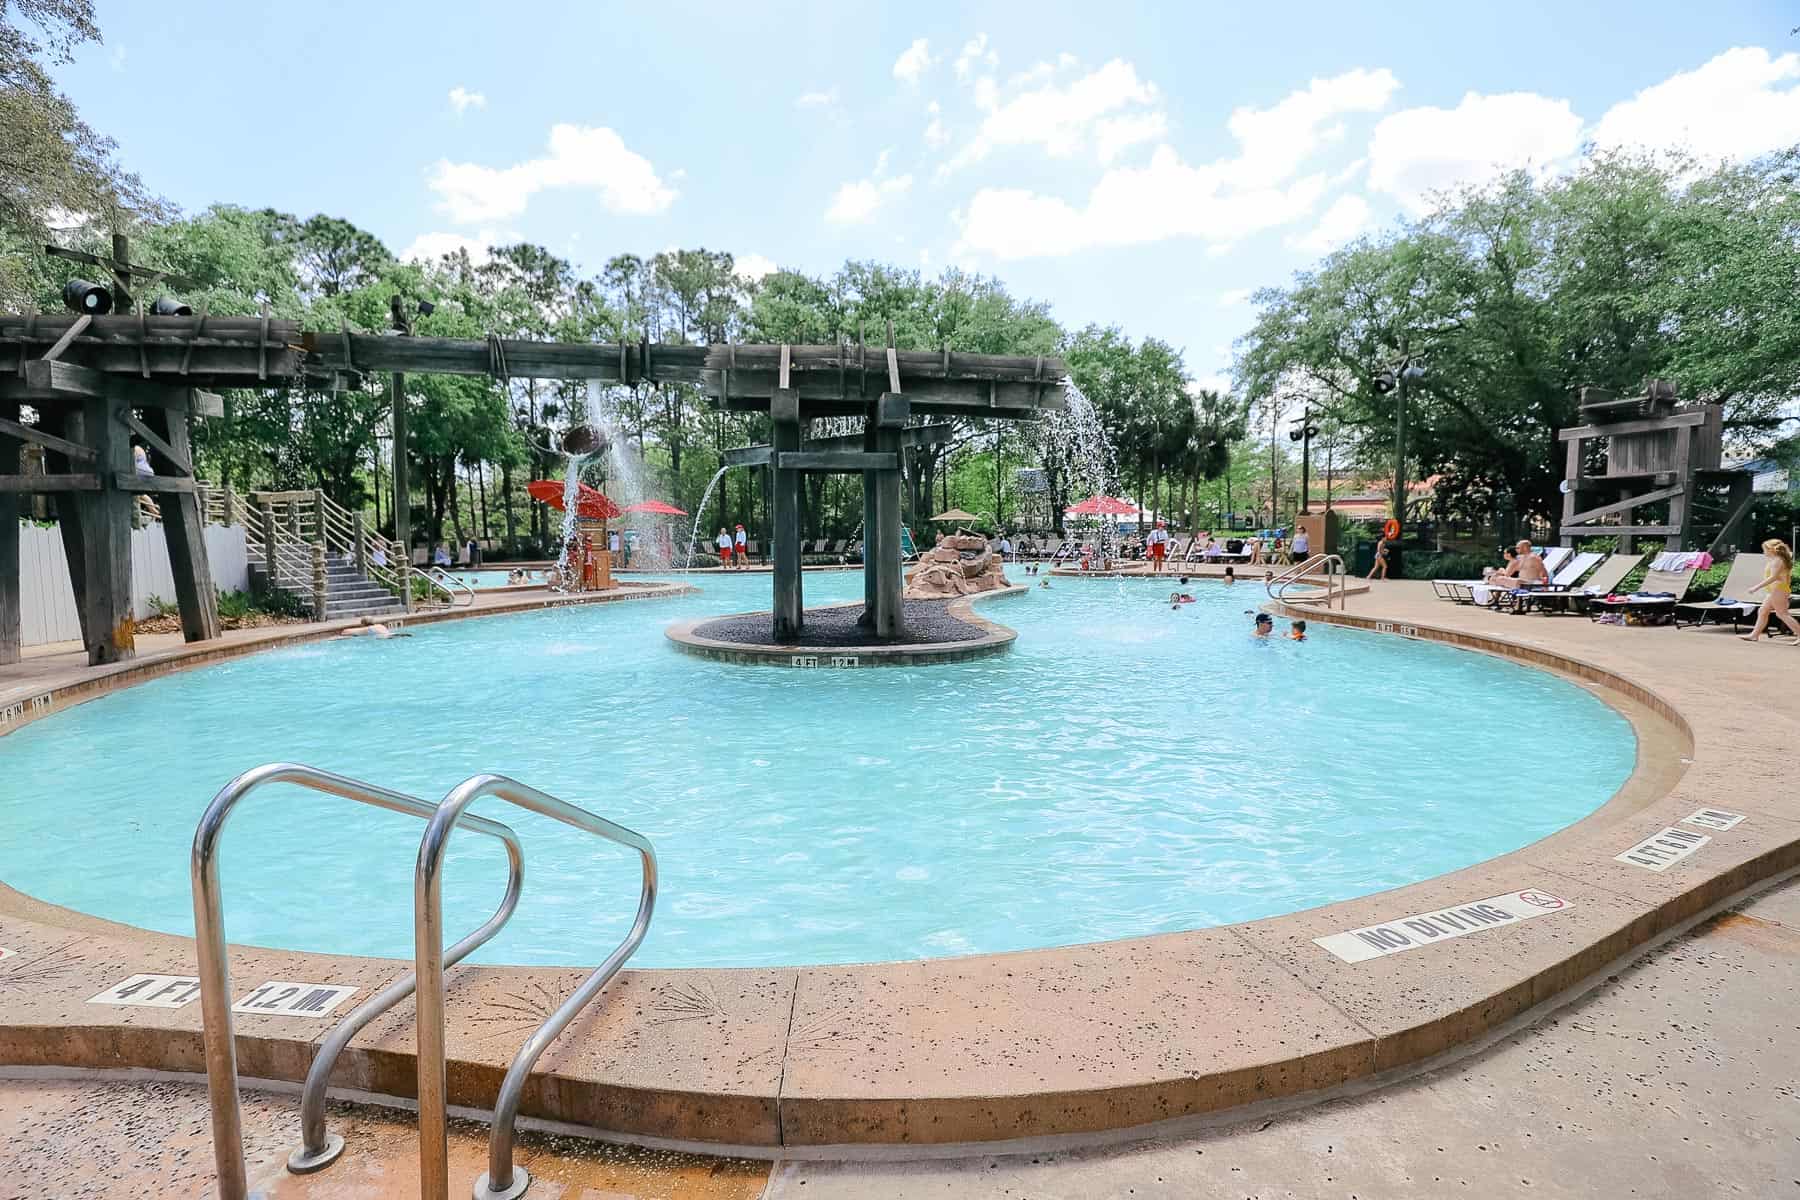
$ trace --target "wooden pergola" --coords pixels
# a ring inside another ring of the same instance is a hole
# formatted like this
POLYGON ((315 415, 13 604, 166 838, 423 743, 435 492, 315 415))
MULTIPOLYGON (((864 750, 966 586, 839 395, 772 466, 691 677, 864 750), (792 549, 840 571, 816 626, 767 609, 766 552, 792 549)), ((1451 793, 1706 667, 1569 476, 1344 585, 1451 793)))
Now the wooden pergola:
POLYGON ((867 620, 884 639, 901 633, 899 472, 901 447, 941 439, 944 427, 909 427, 914 415, 954 415, 1020 420, 1065 407, 1064 367, 1055 358, 896 351, 892 346, 668 345, 647 342, 565 343, 500 338, 456 339, 410 336, 397 314, 400 336, 304 330, 295 322, 261 317, 214 317, 202 311, 192 316, 0 314, 0 664, 19 659, 19 496, 43 492, 54 497, 90 661, 98 665, 133 655, 128 537, 134 495, 162 494, 164 524, 186 640, 217 638, 219 626, 196 494, 188 423, 224 411, 213 387, 351 386, 369 374, 388 373, 394 405, 396 539, 407 545, 404 373, 695 385, 724 410, 769 412, 772 445, 736 452, 735 461, 764 463, 775 476, 776 637, 791 641, 802 629, 797 477, 807 471, 859 471, 865 478, 867 620), (861 416, 866 424, 862 437, 804 444, 808 423, 815 418, 861 416), (43 447, 46 474, 22 475, 19 448, 25 442, 43 447), (154 455, 155 475, 136 474, 130 453, 133 434, 154 455), (35 424, 20 420, 23 405, 37 412, 35 424))

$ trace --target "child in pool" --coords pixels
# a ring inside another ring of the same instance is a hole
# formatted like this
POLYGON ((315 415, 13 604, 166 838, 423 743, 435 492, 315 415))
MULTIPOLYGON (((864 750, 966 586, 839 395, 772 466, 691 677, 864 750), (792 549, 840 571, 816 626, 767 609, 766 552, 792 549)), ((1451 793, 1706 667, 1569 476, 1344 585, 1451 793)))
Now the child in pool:
POLYGON ((1307 636, 1305 619, 1294 619, 1291 624, 1290 632, 1288 636, 1290 640, 1299 641, 1305 641, 1307 636))

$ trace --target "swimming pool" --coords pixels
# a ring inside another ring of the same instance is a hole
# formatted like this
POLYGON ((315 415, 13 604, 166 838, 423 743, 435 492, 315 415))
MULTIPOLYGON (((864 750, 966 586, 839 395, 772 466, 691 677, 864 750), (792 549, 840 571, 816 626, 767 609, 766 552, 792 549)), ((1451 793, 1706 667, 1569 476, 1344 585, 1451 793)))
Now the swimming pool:
POLYGON ((529 570, 526 584, 514 584, 509 579, 510 569, 486 569, 472 570, 449 568, 448 573, 461 582, 477 590, 515 586, 535 585, 544 583, 546 571, 542 570, 529 570))
MULTIPOLYGON (((1423 879, 1519 848, 1602 805, 1633 770, 1636 742, 1628 721, 1586 691, 1547 673, 1438 645, 1325 626, 1304 643, 1251 641, 1246 612, 1264 599, 1260 587, 1196 584, 1197 603, 1171 612, 1165 582, 1063 580, 982 610, 1021 632, 1012 652, 966 665, 818 672, 733 666, 681 655, 661 635, 670 622, 768 605, 769 576, 705 577, 697 597, 556 609, 421 627, 403 641, 348 640, 292 647, 156 679, 28 725, 0 741, 0 880, 53 903, 158 930, 192 933, 187 858, 196 820, 213 793, 239 771, 274 758, 300 761, 432 798, 477 771, 502 771, 646 833, 659 849, 663 893, 638 966, 836 963, 1011 950, 1155 933, 1279 914, 1423 879), (1547 787, 1497 789, 1523 766, 1547 787)), ((227 931, 232 940, 308 950, 410 957, 417 821, 289 788, 270 788, 236 812, 223 839, 227 931)), ((491 800, 479 809, 518 828, 528 855, 524 899, 512 923, 476 961, 591 965, 627 928, 637 890, 635 857, 491 800)), ((454 841, 445 881, 446 927, 459 931, 483 921, 503 890, 504 857, 486 838, 454 841)), ((807 575, 809 604, 861 596, 858 573, 807 575)))

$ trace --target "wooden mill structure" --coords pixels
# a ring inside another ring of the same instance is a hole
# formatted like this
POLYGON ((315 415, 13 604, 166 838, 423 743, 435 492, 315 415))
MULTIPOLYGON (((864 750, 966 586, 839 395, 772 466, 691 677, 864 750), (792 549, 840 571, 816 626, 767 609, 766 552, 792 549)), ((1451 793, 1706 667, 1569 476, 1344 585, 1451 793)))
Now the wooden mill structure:
POLYGON ((1578 400, 1584 424, 1558 432, 1567 453, 1560 541, 1566 547, 1585 536, 1663 536, 1666 550, 1692 549, 1699 530, 1717 530, 1708 547, 1714 554, 1730 542, 1752 501, 1752 478, 1748 473, 1722 469, 1723 411, 1719 404, 1679 404, 1672 381, 1649 379, 1642 395, 1620 398, 1601 388, 1583 387, 1578 400), (1725 490, 1721 521, 1701 521, 1700 507, 1707 491, 1725 490), (1658 524, 1638 520, 1637 508, 1667 504, 1667 518, 1658 524), (1604 448, 1596 456, 1590 443, 1604 438, 1604 448), (1600 473, 1586 473, 1597 456, 1600 473), (1615 517, 1618 524, 1601 523, 1615 517))
POLYGON ((891 344, 871 358, 867 346, 714 346, 707 361, 720 380, 714 394, 725 408, 768 412, 772 429, 771 443, 726 452, 725 465, 763 466, 771 472, 774 557, 773 638, 777 643, 802 641, 804 628, 799 496, 801 476, 809 472, 861 474, 864 493, 864 611, 861 622, 877 640, 895 641, 904 636, 900 492, 903 449, 949 440, 949 425, 911 425, 913 415, 957 415, 1010 420, 1029 419, 1067 406, 1062 363, 1057 359, 897 351, 891 344), (812 419, 845 416, 863 418, 863 433, 815 439, 807 437, 812 419))
POLYGON ((405 372, 697 386, 723 409, 770 412, 773 446, 744 452, 771 467, 775 478, 777 635, 796 636, 801 627, 797 473, 809 470, 859 471, 865 474, 868 617, 880 637, 897 637, 901 626, 899 456, 908 442, 941 438, 942 428, 907 428, 913 413, 1023 419, 1064 407, 1062 365, 1055 359, 867 350, 865 346, 679 345, 415 337, 397 316, 400 336, 304 330, 295 322, 259 317, 208 316, 203 309, 193 316, 0 314, 0 663, 18 661, 20 649, 19 497, 47 493, 54 498, 90 663, 110 663, 133 655, 129 534, 134 496, 159 494, 185 638, 191 642, 219 636, 216 597, 208 567, 190 443, 191 419, 223 414, 216 387, 357 386, 365 375, 387 373, 394 418, 397 541, 407 546, 405 372), (863 416, 866 430, 859 447, 840 439, 803 447, 807 421, 826 416, 863 416), (20 445, 42 447, 45 473, 22 474, 20 445), (154 474, 139 474, 133 466, 132 436, 151 452, 154 474))

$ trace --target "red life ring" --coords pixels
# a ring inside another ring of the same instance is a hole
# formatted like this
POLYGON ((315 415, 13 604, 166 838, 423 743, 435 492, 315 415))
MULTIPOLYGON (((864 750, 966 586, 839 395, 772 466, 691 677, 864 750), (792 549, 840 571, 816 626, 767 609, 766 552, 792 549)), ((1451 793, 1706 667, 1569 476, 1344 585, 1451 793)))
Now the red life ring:
POLYGON ((1391 541, 1397 539, 1401 532, 1401 525, 1397 518, 1389 518, 1385 523, 1382 530, 1384 538, 1391 541))

